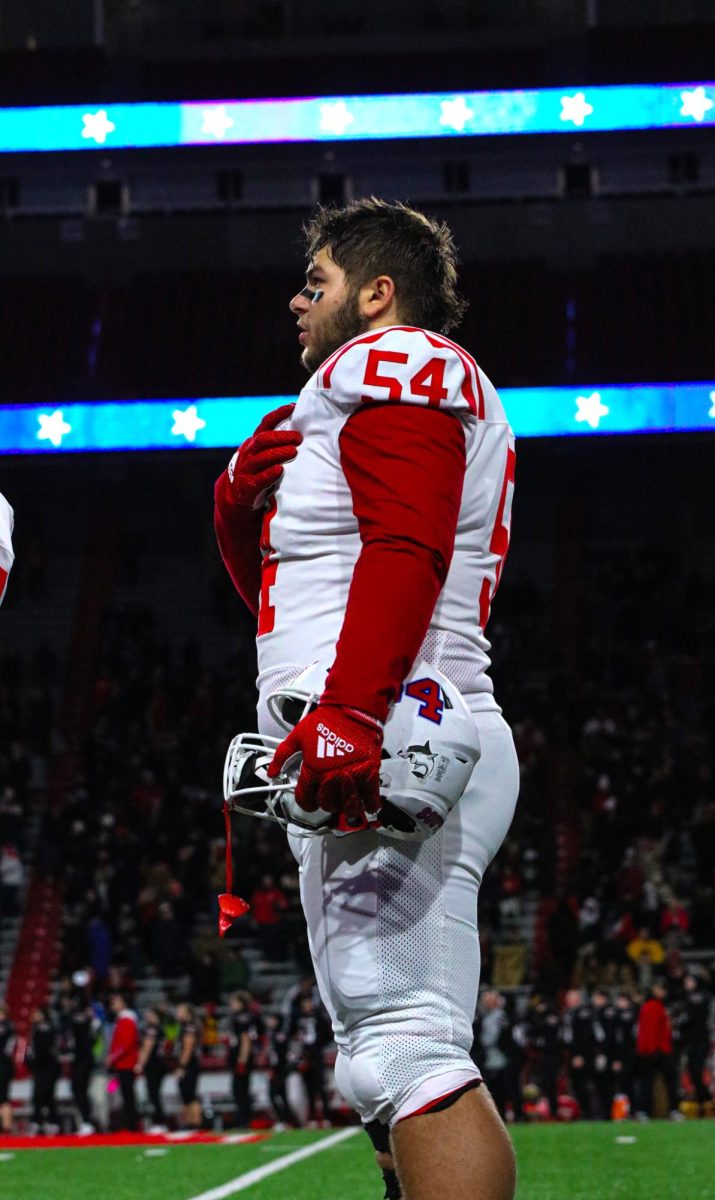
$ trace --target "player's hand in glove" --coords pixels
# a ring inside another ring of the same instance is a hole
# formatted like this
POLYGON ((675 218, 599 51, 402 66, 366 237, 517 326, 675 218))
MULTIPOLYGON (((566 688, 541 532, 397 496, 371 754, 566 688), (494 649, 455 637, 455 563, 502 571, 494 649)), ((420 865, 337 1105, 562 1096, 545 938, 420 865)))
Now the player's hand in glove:
POLYGON ((294 408, 294 404, 286 404, 265 416, 252 436, 244 441, 229 464, 227 493, 232 503, 245 508, 258 509, 264 505, 267 491, 279 481, 284 464, 295 458, 302 436, 298 431, 276 429, 277 425, 289 418, 294 408))
POLYGON ((276 778, 287 760, 297 753, 302 753, 302 764, 295 792, 296 802, 307 812, 313 812, 320 808, 329 812, 344 813, 349 817, 362 818, 365 812, 374 813, 380 809, 379 778, 383 732, 380 722, 369 715, 347 707, 320 705, 313 712, 303 717, 287 737, 277 748, 268 771, 269 777, 276 778))

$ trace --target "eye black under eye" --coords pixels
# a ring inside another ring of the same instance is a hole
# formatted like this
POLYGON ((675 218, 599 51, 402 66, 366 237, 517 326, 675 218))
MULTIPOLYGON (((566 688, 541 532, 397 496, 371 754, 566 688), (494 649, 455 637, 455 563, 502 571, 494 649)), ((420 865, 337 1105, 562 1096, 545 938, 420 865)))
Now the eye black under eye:
POLYGON ((307 285, 300 291, 300 295, 308 299, 311 304, 315 304, 323 295, 323 289, 319 286, 314 289, 307 285))

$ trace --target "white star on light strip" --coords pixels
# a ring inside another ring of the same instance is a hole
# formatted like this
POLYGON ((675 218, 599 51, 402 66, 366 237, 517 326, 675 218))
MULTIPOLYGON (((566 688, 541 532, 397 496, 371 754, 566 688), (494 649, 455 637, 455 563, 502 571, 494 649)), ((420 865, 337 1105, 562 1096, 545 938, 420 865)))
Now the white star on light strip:
POLYGON ((94 140, 97 144, 104 145, 108 134, 116 130, 116 125, 109 119, 105 109, 101 109, 94 113, 85 113, 82 118, 83 122, 83 128, 81 136, 87 139, 94 140))
POLYGON ((191 442, 195 441, 197 431, 206 427, 206 421, 199 417, 197 413, 197 409, 195 405, 191 405, 185 410, 173 410, 172 415, 174 422, 171 431, 172 435, 185 437, 187 441, 191 442))
POLYGON ((56 410, 51 414, 38 414, 39 429, 36 435, 38 440, 49 440, 54 447, 60 447, 63 436, 71 432, 72 427, 64 419, 62 410, 56 410))
POLYGON ((693 117, 696 122, 702 122, 707 112, 714 107, 715 102, 709 99, 703 86, 699 86, 691 91, 684 91, 680 93, 682 104, 680 111, 680 115, 693 117))
POLYGON ((708 413, 708 417, 715 419, 715 391, 711 391, 709 394, 709 398, 711 402, 711 406, 708 413))
POLYGON ((211 134, 218 140, 225 139, 227 131, 234 126, 235 122, 227 113, 225 105, 215 105, 217 106, 202 109, 203 122, 201 132, 205 134, 211 134))
POLYGON ((320 120, 319 127, 321 131, 331 133, 341 137, 354 121, 354 116, 348 111, 345 101, 341 100, 333 103, 324 104, 320 106, 320 120))
POLYGON ((592 106, 586 100, 584 92, 578 92, 572 96, 565 96, 561 97, 561 106, 562 110, 560 116, 561 121, 571 121, 578 127, 582 127, 586 117, 592 114, 594 110, 592 106))
POLYGON ((601 396, 599 392, 594 392, 588 396, 580 396, 576 397, 577 412, 574 419, 578 422, 585 422, 593 429, 597 429, 601 418, 606 416, 611 410, 601 402, 601 396))
POLYGON ((442 114, 440 118, 440 125, 452 128, 458 132, 462 132, 465 126, 474 116, 473 110, 468 107, 464 96, 458 96, 451 100, 441 102, 442 114))

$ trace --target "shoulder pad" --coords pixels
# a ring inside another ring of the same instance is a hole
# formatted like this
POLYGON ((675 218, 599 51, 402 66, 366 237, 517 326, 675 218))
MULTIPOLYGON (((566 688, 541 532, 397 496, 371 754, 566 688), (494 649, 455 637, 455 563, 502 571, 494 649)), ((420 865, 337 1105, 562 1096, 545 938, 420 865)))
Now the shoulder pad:
POLYGON ((447 338, 426 330, 396 326, 371 331, 345 344, 324 363, 317 374, 317 384, 342 408, 353 409, 365 403, 395 402, 451 410, 469 421, 484 416, 484 395, 477 365, 467 352, 447 338))

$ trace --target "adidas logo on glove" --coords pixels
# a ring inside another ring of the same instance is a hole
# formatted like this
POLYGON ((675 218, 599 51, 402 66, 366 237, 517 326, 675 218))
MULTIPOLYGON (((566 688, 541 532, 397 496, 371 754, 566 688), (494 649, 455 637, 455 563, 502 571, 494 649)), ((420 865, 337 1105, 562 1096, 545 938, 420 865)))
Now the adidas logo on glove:
POLYGON ((321 722, 317 726, 318 735, 317 744, 317 758, 341 756, 354 752, 355 746, 349 742, 344 738, 338 735, 321 722))

